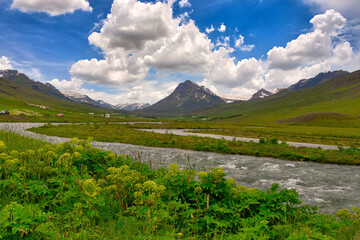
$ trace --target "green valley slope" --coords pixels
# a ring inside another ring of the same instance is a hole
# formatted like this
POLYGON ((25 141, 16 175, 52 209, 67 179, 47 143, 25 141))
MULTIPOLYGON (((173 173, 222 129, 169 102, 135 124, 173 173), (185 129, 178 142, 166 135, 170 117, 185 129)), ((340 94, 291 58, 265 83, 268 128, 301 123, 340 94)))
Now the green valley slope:
POLYGON ((16 74, 17 70, 11 74, 0 77, 0 110, 15 110, 19 112, 31 112, 41 114, 54 114, 60 111, 77 112, 99 112, 97 113, 105 112, 105 109, 100 108, 85 104, 76 103, 68 99, 55 88, 50 85, 46 85, 32 80, 23 74, 16 74), (40 105, 48 107, 50 109, 42 109, 38 106, 40 105))
POLYGON ((216 119, 255 125, 273 123, 277 121, 291 122, 291 119, 296 117, 302 121, 311 121, 315 118, 321 125, 321 118, 326 119, 333 116, 339 121, 346 119, 346 121, 358 122, 360 113, 360 70, 345 76, 330 80, 312 87, 302 89, 294 91, 292 90, 284 90, 272 96, 266 98, 245 102, 241 102, 219 106, 207 109, 199 113, 216 119), (311 113, 317 117, 309 117, 309 115, 302 119, 301 116, 311 113), (328 114, 330 113, 338 113, 336 114, 328 114))

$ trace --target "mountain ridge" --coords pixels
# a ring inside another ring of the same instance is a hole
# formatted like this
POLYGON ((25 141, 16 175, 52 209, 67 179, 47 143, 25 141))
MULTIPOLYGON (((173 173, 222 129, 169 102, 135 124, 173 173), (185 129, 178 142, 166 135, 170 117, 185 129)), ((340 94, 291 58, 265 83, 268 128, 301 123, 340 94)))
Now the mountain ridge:
POLYGON ((177 87, 170 95, 154 104, 140 111, 147 114, 172 115, 180 115, 187 114, 203 109, 216 105, 225 104, 225 100, 218 96, 209 89, 203 86, 199 86, 199 85, 187 79, 185 82, 179 84, 177 87))
POLYGON ((309 113, 314 113, 318 112, 322 113, 327 112, 360 116, 360 111, 355 106, 360 106, 360 70, 339 77, 324 81, 311 87, 296 90, 284 89, 275 94, 258 101, 250 101, 218 106, 214 108, 205 110, 200 112, 201 116, 218 119, 233 119, 230 121, 244 121, 250 124, 258 123, 273 122, 284 119, 289 119, 309 113))

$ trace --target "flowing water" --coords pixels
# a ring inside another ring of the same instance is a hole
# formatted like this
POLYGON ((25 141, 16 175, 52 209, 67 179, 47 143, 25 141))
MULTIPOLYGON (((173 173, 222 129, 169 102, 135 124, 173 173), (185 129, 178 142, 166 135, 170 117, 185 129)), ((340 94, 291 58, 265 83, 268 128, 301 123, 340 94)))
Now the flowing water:
MULTIPOLYGON (((226 174, 231 177, 240 184, 249 187, 255 187, 264 190, 268 188, 274 183, 279 183, 282 188, 296 188, 304 204, 317 205, 320 207, 322 212, 332 213, 341 208, 360 207, 360 167, 356 166, 346 166, 300 162, 287 161, 269 158, 262 158, 250 156, 220 154, 176 149, 156 148, 117 143, 112 143, 94 142, 93 145, 102 149, 114 151, 119 154, 129 155, 136 160, 140 160, 149 164, 155 169, 162 166, 167 167, 172 163, 176 163, 183 168, 196 168, 198 171, 207 170, 212 167, 220 167, 224 168, 226 174)), ((50 142, 55 143, 66 141, 70 139, 42 135, 33 133, 26 131, 27 128, 42 126, 44 123, 0 123, 0 129, 4 129, 50 142)))

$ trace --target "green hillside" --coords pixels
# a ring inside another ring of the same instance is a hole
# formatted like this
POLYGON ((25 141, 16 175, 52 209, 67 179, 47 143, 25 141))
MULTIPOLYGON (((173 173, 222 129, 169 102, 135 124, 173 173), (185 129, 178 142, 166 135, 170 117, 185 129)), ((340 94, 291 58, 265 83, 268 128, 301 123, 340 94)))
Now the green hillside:
POLYGON ((39 82, 32 84, 25 79, 17 78, 11 80, 1 77, 0 80, 0 110, 10 110, 11 114, 38 115, 54 115, 60 112, 65 112, 73 114, 89 112, 102 113, 107 110, 100 108, 89 105, 75 103, 58 94, 56 89, 52 90, 51 88, 44 85, 42 87, 39 82), (39 108, 44 105, 47 109, 39 108))
POLYGON ((220 106, 200 112, 200 114, 220 120, 224 120, 232 122, 241 122, 245 124, 265 124, 277 122, 283 122, 294 123, 298 122, 306 124, 310 123, 314 120, 320 124, 325 120, 329 121, 329 118, 334 118, 335 122, 342 121, 359 122, 360 108, 360 70, 342 77, 337 78, 315 86, 294 91, 290 90, 285 90, 281 91, 277 94, 264 99, 260 99, 246 102, 242 102, 225 105, 220 106), (312 117, 305 115, 311 113, 312 117))

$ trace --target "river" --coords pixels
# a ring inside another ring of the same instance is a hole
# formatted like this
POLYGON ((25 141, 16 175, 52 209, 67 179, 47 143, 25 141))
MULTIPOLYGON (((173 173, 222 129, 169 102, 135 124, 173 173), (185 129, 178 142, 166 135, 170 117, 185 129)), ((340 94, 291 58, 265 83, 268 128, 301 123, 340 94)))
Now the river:
MULTIPOLYGON (((347 166, 301 162, 287 161, 269 158, 262 158, 251 156, 221 154, 186 150, 148 147, 117 143, 92 142, 94 147, 98 147, 104 150, 109 150, 119 153, 129 155, 135 159, 145 162, 156 168, 163 166, 166 167, 172 163, 176 163, 183 168, 195 168, 200 171, 207 170, 211 167, 223 167, 227 175, 232 178, 240 184, 249 187, 255 187, 264 190, 268 188, 274 183, 279 183, 282 188, 296 188, 304 204, 317 205, 320 207, 322 212, 333 213, 341 208, 360 207, 360 166, 347 166)), ((26 131, 26 129, 33 127, 38 127, 44 125, 43 123, 0 123, 0 129, 16 132, 28 136, 54 143, 63 142, 70 139, 43 135, 26 131)))

